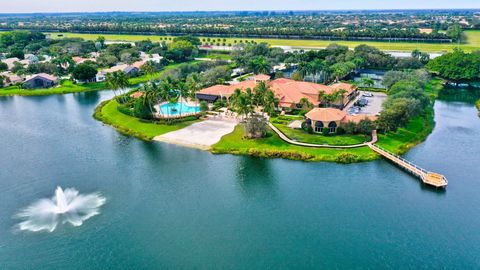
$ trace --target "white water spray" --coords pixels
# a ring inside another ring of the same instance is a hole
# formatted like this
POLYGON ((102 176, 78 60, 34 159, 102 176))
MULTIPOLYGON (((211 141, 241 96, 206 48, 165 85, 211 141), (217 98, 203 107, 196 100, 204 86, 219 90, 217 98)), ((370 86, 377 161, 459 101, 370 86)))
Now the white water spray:
POLYGON ((51 199, 42 199, 36 202, 19 212, 15 217, 24 220, 17 225, 20 230, 33 231, 46 231, 53 232, 59 223, 63 224, 68 223, 74 226, 78 226, 82 225, 84 221, 98 214, 99 214, 99 209, 106 201, 106 199, 97 193, 82 195, 78 193, 78 191, 72 188, 68 188, 64 191, 61 187, 57 187, 55 194, 51 199))

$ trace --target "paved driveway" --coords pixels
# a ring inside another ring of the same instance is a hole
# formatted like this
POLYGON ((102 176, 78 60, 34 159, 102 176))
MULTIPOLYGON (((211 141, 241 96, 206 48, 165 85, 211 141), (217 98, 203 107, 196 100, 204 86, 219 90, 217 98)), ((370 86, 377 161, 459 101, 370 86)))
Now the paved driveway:
POLYGON ((161 135, 154 138, 154 140, 170 143, 207 150, 214 144, 218 142, 223 136, 232 132, 237 124, 235 121, 215 120, 206 120, 201 122, 193 124, 182 129, 161 135))

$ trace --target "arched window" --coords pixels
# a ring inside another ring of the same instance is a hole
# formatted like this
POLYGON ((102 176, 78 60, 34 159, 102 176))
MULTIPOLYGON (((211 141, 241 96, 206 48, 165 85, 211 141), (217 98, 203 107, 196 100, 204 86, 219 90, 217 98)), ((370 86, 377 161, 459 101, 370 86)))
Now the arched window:
POLYGON ((323 122, 319 121, 318 120, 315 124, 315 132, 322 132, 323 130, 323 126, 324 128, 323 122))
POLYGON ((333 122, 330 122, 328 126, 329 128, 330 133, 335 133, 336 131, 337 126, 336 122, 332 121, 333 122))

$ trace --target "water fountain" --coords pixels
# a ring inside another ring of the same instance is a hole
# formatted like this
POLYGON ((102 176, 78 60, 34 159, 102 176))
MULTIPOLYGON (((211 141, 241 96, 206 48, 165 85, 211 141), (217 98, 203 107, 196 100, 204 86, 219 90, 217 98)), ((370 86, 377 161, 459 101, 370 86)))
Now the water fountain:
POLYGON ((78 226, 82 225, 84 221, 100 213, 99 209, 107 200, 98 193, 83 195, 73 188, 68 188, 64 190, 60 187, 57 187, 54 196, 50 199, 42 199, 36 202, 19 212, 15 217, 24 220, 17 225, 20 230, 31 231, 46 231, 53 232, 59 223, 63 224, 68 223, 74 226, 78 226))

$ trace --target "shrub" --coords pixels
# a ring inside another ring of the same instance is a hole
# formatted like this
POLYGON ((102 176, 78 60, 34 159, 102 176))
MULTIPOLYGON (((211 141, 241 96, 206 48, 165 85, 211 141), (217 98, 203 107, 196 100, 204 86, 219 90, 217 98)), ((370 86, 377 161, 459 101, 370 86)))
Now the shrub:
POLYGON ((339 163, 343 163, 347 164, 357 162, 359 158, 359 156, 358 155, 346 152, 345 153, 341 153, 341 154, 337 156, 335 161, 339 163))
POLYGON ((329 128, 325 127, 324 127, 322 131, 322 135, 327 136, 331 133, 330 132, 329 128))
POLYGON ((208 111, 209 107, 208 109, 208 103, 205 101, 201 101, 200 104, 200 109, 203 113, 204 112, 208 111))

